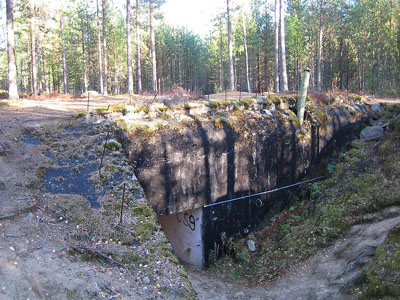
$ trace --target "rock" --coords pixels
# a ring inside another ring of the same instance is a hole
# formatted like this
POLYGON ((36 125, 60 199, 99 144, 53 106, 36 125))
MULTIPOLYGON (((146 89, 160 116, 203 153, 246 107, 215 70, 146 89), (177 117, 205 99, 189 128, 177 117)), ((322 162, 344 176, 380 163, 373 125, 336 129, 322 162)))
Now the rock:
POLYGON ((122 146, 119 142, 114 139, 109 139, 106 144, 106 148, 107 148, 111 150, 117 150, 122 148, 122 146))
POLYGON ((148 276, 147 276, 142 279, 143 283, 147 284, 148 286, 150 284, 150 280, 148 276))
POLYGON ((107 125, 112 125, 117 123, 115 121, 111 119, 108 119, 104 121, 104 124, 107 125))
POLYGON ((263 109, 262 112, 273 118, 274 118, 274 117, 273 113, 269 110, 265 109, 263 109))
POLYGON ((263 102, 267 100, 267 97, 265 96, 260 96, 256 98, 255 98, 257 102, 263 102))
POLYGON ((368 141, 376 139, 382 137, 384 132, 383 128, 379 126, 368 126, 361 131, 360 136, 361 140, 366 141, 368 141))
POLYGON ((85 97, 87 97, 89 94, 89 97, 94 97, 99 96, 99 93, 96 91, 88 91, 84 93, 80 96, 85 97))
POLYGON ((256 245, 254 240, 248 240, 246 244, 250 252, 255 252, 256 250, 256 245))
POLYGON ((375 104, 371 106, 371 110, 376 113, 380 111, 382 108, 382 107, 381 103, 376 103, 378 104, 375 104))

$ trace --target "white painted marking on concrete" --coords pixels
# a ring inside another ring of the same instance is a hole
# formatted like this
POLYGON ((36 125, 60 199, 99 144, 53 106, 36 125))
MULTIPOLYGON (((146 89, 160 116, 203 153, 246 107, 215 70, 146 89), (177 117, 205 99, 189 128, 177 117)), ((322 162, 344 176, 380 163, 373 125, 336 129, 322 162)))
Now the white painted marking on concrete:
POLYGON ((159 217, 159 219, 164 231, 173 247, 175 255, 184 261, 200 268, 204 268, 203 251, 202 222, 202 216, 203 212, 202 208, 190 210, 176 214, 159 217))

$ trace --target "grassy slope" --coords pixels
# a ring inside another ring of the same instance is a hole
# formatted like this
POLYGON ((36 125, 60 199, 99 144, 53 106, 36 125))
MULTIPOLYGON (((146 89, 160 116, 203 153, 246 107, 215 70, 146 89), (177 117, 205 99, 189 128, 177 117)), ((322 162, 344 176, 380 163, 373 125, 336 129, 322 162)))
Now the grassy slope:
MULTIPOLYGON (((272 218, 271 224, 262 230, 251 234, 249 238, 255 239, 259 246, 258 251, 250 254, 245 246, 246 239, 234 243, 235 254, 218 261, 212 268, 218 272, 222 271, 229 277, 247 278, 253 284, 272 280, 290 269, 290 267, 303 261, 312 256, 320 249, 331 245, 353 225, 362 222, 365 214, 379 211, 387 207, 400 204, 400 154, 399 150, 400 142, 400 117, 390 119, 390 129, 383 138, 376 141, 366 142, 356 141, 351 144, 349 150, 338 154, 334 162, 327 165, 326 169, 329 174, 329 178, 321 182, 310 185, 309 193, 305 192, 300 196, 303 200, 294 204, 284 211, 272 218)), ((390 235, 385 245, 378 248, 377 255, 373 262, 367 267, 371 270, 366 272, 365 279, 358 288, 362 296, 370 297, 376 295, 392 294, 400 289, 400 273, 399 229, 390 235), (385 275, 385 280, 380 279, 385 275)), ((400 111, 400 107, 390 105, 381 113, 381 117, 388 118, 392 117, 400 111)))

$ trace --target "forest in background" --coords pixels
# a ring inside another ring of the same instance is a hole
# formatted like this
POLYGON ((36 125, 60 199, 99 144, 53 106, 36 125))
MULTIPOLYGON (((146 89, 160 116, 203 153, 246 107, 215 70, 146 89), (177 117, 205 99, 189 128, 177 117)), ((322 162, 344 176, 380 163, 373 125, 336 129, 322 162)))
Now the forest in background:
POLYGON ((8 90, 9 86, 17 88, 20 96, 31 94, 56 93, 79 94, 89 90, 95 90, 103 94, 164 93, 177 86, 192 92, 208 94, 228 90, 259 92, 299 91, 302 70, 308 66, 311 70, 311 88, 318 90, 346 90, 355 92, 388 95, 400 94, 400 0, 249 0, 251 9, 246 11, 238 0, 222 0, 226 5, 226 9, 217 13, 213 21, 213 28, 207 37, 202 38, 185 28, 177 28, 165 23, 159 9, 166 0, 66 0, 62 2, 38 0, 8 0, 0 2, 2 37, 9 40, 0 43, 0 89, 8 90), (15 69, 11 66, 11 78, 8 73, 10 60, 14 53, 15 69), (10 40, 12 26, 14 31, 15 42, 10 40))

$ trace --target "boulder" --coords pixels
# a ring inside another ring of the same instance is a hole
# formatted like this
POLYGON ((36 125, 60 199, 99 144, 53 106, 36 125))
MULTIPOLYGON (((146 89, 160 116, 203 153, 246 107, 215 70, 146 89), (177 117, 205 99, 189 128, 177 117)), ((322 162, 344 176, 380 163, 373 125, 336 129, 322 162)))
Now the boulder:
POLYGON ((375 104, 371 106, 371 110, 375 113, 379 112, 382 108, 382 104, 380 103, 376 103, 378 104, 375 104))
POLYGON ((369 126, 365 128, 361 131, 360 136, 361 140, 366 141, 374 140, 383 136, 384 130, 381 126, 376 126, 369 126))

